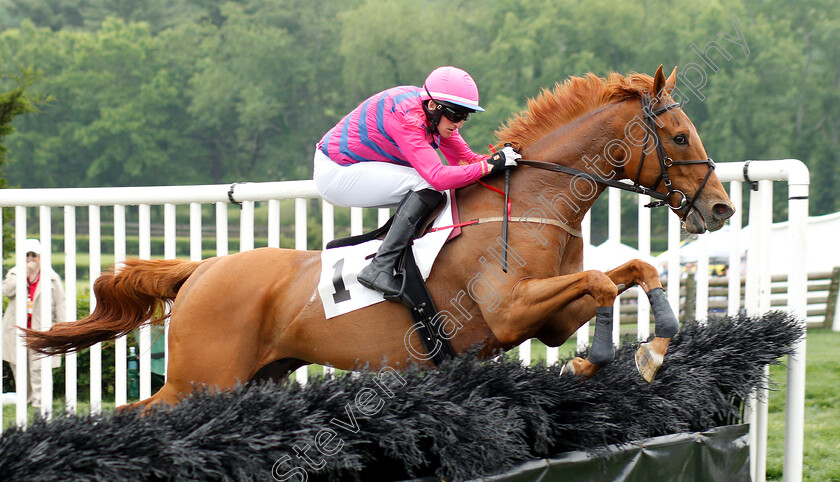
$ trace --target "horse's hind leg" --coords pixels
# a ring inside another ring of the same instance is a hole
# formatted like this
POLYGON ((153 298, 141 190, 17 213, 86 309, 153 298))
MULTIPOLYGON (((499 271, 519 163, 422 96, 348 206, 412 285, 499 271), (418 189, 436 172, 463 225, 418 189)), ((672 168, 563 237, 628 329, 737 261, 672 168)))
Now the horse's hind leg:
POLYGON ((181 399, 202 388, 224 391, 232 388, 238 383, 244 383, 248 381, 248 373, 244 368, 239 376, 231 373, 227 370, 220 370, 220 376, 214 377, 199 370, 184 370, 180 368, 181 372, 189 373, 191 378, 185 378, 175 371, 171 363, 166 382, 160 390, 148 398, 118 407, 117 410, 132 410, 142 408, 144 411, 160 404, 173 406, 179 403, 181 399))
POLYGON ((243 316, 229 319, 209 312, 205 307, 194 304, 175 305, 171 321, 168 344, 169 357, 165 385, 151 397, 120 408, 148 408, 157 404, 176 405, 183 398, 202 388, 221 391, 232 389, 238 384, 248 382, 260 367, 259 358, 260 348, 259 333, 254 327, 253 317, 243 316))
POLYGON ((138 409, 146 410, 157 404, 164 404, 173 406, 179 402, 179 394, 169 386, 164 385, 161 389, 149 398, 117 407, 116 411, 130 411, 138 409))

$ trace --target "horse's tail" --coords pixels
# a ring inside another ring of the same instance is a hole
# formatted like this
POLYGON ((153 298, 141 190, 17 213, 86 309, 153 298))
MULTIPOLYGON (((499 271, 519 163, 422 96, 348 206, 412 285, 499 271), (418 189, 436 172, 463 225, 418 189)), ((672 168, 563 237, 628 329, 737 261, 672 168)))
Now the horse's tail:
POLYGON ((93 288, 97 302, 93 313, 84 319, 56 324, 47 331, 24 330, 26 346, 42 354, 53 355, 77 351, 103 341, 110 340, 129 333, 147 322, 153 324, 163 322, 167 316, 165 306, 173 302, 180 288, 203 261, 167 260, 143 260, 133 259, 127 261, 118 268, 102 274, 95 282, 93 288))

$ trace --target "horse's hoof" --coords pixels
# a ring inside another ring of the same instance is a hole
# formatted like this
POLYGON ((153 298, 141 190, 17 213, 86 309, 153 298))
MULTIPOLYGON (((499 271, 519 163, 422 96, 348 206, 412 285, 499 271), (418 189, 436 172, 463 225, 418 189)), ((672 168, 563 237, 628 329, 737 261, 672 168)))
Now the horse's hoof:
POLYGON ((571 360, 565 364, 561 372, 561 376, 569 375, 573 376, 576 374, 575 369, 573 365, 571 360))
POLYGON ((584 379, 588 379, 592 377, 598 369, 598 367, 587 360, 576 356, 565 365, 561 373, 563 375, 569 374, 584 379))
POLYGON ((657 372, 663 362, 664 357, 650 349, 650 343, 642 343, 636 353, 635 359, 637 370, 647 383, 652 383, 657 372))

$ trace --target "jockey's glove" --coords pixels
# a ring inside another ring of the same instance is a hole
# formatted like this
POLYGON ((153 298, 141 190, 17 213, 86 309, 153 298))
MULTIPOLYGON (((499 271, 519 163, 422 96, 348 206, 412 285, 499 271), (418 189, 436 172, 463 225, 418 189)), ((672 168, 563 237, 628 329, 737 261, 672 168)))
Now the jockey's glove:
POLYGON ((521 155, 511 146, 506 146, 499 151, 493 154, 487 161, 491 168, 490 173, 505 171, 517 166, 516 159, 521 159, 521 155))

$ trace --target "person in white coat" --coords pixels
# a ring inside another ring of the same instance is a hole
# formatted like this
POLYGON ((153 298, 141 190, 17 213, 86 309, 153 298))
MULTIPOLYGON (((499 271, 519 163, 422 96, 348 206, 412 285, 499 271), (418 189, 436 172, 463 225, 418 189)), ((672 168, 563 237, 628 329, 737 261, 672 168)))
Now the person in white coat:
MULTIPOLYGON (((53 324, 65 321, 65 297, 60 276, 50 268, 50 273, 42 273, 40 264, 41 246, 37 239, 27 239, 24 246, 26 253, 26 283, 28 296, 27 303, 27 327, 36 330, 46 329, 53 324), (52 324, 43 323, 41 313, 41 294, 47 285, 51 287, 52 303, 52 324)), ((3 360, 10 363, 13 376, 16 376, 16 344, 15 339, 21 332, 16 326, 16 287, 18 272, 17 267, 11 267, 3 282, 2 291, 9 300, 3 319, 3 360)), ((27 358, 28 368, 28 400, 34 407, 39 408, 41 403, 41 367, 40 356, 29 349, 27 358)), ((61 365, 60 357, 53 357, 53 368, 61 365)), ((16 382, 17 390, 22 389, 16 382)))

